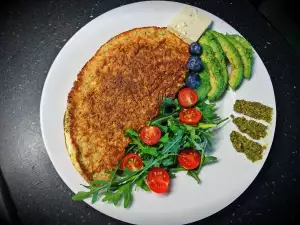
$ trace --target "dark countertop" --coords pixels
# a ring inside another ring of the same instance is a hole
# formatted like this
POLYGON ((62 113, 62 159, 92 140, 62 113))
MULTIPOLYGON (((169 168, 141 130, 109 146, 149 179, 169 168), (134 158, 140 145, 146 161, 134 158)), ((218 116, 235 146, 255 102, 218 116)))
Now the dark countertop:
MULTIPOLYGON (((116 0, 91 0, 87 1, 65 0, 16 1, 16 0, 5 6, 5 1, 0 3, 0 125, 0 167, 18 213, 23 224, 71 224, 105 224, 110 225, 123 223, 98 212, 83 202, 72 202, 71 197, 72 193, 59 177, 52 165, 46 152, 42 139, 39 121, 39 107, 43 84, 52 63, 59 51, 70 37, 88 22, 99 15, 115 7, 136 1, 116 0)), ((233 203, 218 213, 197 223, 214 225, 229 224, 296 224, 299 219, 300 181, 300 163, 299 134, 300 120, 296 113, 299 105, 300 76, 299 59, 294 51, 285 41, 251 5, 245 1, 239 0, 222 1, 218 0, 184 1, 185 2, 202 8, 222 18, 242 33, 252 43, 264 62, 270 74, 274 87, 276 98, 278 114, 276 132, 272 148, 269 156, 262 170, 256 179, 246 191, 233 203)))

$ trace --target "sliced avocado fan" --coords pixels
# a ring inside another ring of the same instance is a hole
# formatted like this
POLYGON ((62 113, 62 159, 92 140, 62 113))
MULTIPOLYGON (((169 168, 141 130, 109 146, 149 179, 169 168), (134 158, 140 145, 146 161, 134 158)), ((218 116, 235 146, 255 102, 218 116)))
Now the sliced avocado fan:
POLYGON ((204 35, 200 38, 199 43, 202 45, 207 45, 211 47, 215 56, 219 62, 219 63, 221 67, 221 72, 224 78, 224 84, 226 87, 227 89, 228 81, 228 74, 226 62, 226 58, 221 46, 217 39, 211 32, 212 31, 206 31, 204 35))
POLYGON ((211 88, 209 92, 208 93, 208 98, 210 101, 214 101, 220 98, 224 92, 226 88, 224 81, 224 79, 221 73, 221 67, 218 60, 214 57, 213 51, 211 47, 207 45, 202 45, 203 52, 201 56, 202 61, 204 65, 204 68, 209 72, 210 78, 210 84, 211 88))
POLYGON ((198 96, 198 100, 200 101, 204 101, 206 98, 208 94, 211 89, 210 80, 210 76, 208 72, 204 69, 203 69, 201 73, 199 75, 201 79, 201 82, 198 88, 195 90, 198 96))
MULTIPOLYGON (((243 65, 243 73, 244 77, 248 79, 251 77, 251 73, 252 63, 253 56, 248 49, 244 47, 241 43, 234 38, 228 35, 226 35, 226 37, 233 45, 238 51, 241 57, 243 65)), ((252 48, 251 51, 252 53, 252 48)))
POLYGON ((251 50, 253 56, 253 50, 251 44, 243 37, 239 35, 235 34, 230 35, 230 34, 225 35, 233 38, 239 42, 246 48, 250 50, 251 50))
POLYGON ((241 57, 238 51, 224 35, 219 33, 215 31, 210 31, 217 39, 219 42, 223 50, 231 65, 231 72, 229 78, 229 84, 231 88, 236 89, 238 88, 241 83, 243 79, 243 66, 242 62, 241 57))

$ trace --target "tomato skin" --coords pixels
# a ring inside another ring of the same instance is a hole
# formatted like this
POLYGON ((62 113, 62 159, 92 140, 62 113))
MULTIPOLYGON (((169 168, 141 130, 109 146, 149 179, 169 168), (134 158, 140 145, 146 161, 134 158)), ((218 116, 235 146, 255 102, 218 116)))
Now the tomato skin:
POLYGON ((154 145, 158 143, 161 137, 161 131, 158 127, 154 126, 144 126, 141 131, 140 133, 140 137, 143 142, 149 146, 154 145))
POLYGON ((180 165, 184 168, 188 170, 190 170, 194 169, 199 166, 201 160, 201 156, 200 155, 196 150, 190 149, 185 149, 181 151, 178 156, 178 161, 180 165))
POLYGON ((165 169, 157 167, 155 167, 150 169, 146 178, 149 188, 154 192, 159 194, 164 193, 168 191, 169 181, 170 183, 170 177, 168 173, 165 169))
POLYGON ((180 111, 179 116, 181 123, 189 125, 195 125, 200 121, 202 117, 202 113, 198 110, 194 108, 188 108, 180 111))
POLYGON ((183 107, 190 107, 196 104, 198 100, 198 96, 196 92, 191 88, 183 88, 183 89, 179 91, 178 96, 178 100, 179 104, 183 107))
POLYGON ((125 155, 122 160, 120 166, 120 170, 124 170, 124 168, 126 168, 132 171, 136 171, 141 169, 143 166, 143 162, 140 156, 136 154, 132 153, 128 153, 130 154, 125 155))

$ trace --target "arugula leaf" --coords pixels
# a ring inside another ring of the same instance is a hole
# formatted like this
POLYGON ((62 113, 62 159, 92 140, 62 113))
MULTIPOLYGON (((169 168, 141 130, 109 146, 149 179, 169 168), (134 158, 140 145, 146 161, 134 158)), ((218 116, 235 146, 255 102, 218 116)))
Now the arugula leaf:
POLYGON ((220 124, 228 120, 230 118, 226 117, 228 118, 225 118, 221 120, 217 121, 219 122, 215 121, 215 123, 198 123, 198 126, 196 127, 203 129, 215 128, 216 127, 220 124))
POLYGON ((94 204, 99 198, 99 192, 95 192, 92 196, 92 204, 94 204))
POLYGON ((167 133, 169 128, 166 126, 156 123, 154 124, 152 124, 160 128, 163 132, 167 133))
POLYGON ((200 129, 197 131, 199 139, 204 142, 205 140, 209 146, 212 146, 211 142, 211 138, 214 134, 209 130, 202 130, 200 129))
POLYGON ((217 122, 217 126, 218 125, 228 120, 230 118, 228 117, 226 118, 225 118, 217 122))
POLYGON ((193 141, 194 146, 196 150, 200 151, 204 151, 206 147, 208 142, 207 141, 207 140, 202 141, 204 142, 199 143, 195 141, 193 141))
POLYGON ((100 188, 89 192, 85 192, 81 191, 76 194, 72 196, 72 200, 76 200, 75 201, 79 200, 83 200, 87 198, 88 198, 95 193, 100 190, 100 188))
POLYGON ((123 171, 123 176, 132 176, 138 173, 140 170, 136 171, 132 171, 125 167, 123 171))
POLYGON ((130 144, 126 147, 125 154, 131 153, 129 152, 134 152, 137 148, 137 146, 133 144, 130 144))
POLYGON ((112 183, 115 178, 117 172, 120 166, 120 161, 117 166, 114 170, 105 172, 111 175, 111 176, 108 183, 107 182, 106 188, 109 189, 111 187, 112 183))
POLYGON ((124 208, 125 208, 129 207, 132 202, 132 193, 131 195, 132 189, 132 183, 126 183, 126 184, 119 186, 119 188, 115 191, 114 192, 109 190, 104 193, 104 197, 105 196, 102 200, 104 202, 111 202, 116 206, 124 197, 124 208))
POLYGON ((212 156, 205 156, 205 158, 202 166, 213 163, 217 162, 218 160, 216 157, 212 156))
POLYGON ((124 208, 128 208, 131 204, 133 200, 132 195, 132 185, 129 184, 126 190, 126 192, 125 190, 123 194, 124 200, 124 208))
POLYGON ((171 167, 170 172, 174 173, 184 171, 186 171, 186 169, 182 167, 175 167, 177 168, 172 168, 171 167))
POLYGON ((178 131, 183 129, 183 127, 180 123, 179 125, 179 122, 173 119, 168 119, 167 123, 168 125, 168 126, 173 133, 176 134, 178 131))
POLYGON ((139 137, 138 133, 134 130, 132 129, 128 129, 126 130, 125 131, 125 135, 131 138, 134 137, 139 137))
POLYGON ((108 183, 110 181, 104 180, 95 180, 88 182, 92 185, 104 185, 108 183))
POLYGON ((213 128, 217 126, 217 124, 203 123, 198 123, 198 128, 205 129, 213 128))
POLYGON ((167 133, 162 137, 160 137, 162 138, 158 141, 162 143, 167 143, 169 140, 169 133, 167 133))
POLYGON ((187 173, 188 176, 190 176, 196 180, 199 185, 201 182, 200 177, 199 179, 197 172, 196 174, 193 170, 189 170, 187 173))
POLYGON ((121 199, 122 195, 121 187, 122 188, 121 186, 117 191, 113 192, 114 191, 108 191, 103 194, 105 197, 101 200, 104 202, 112 202, 116 207, 117 205, 121 199))
POLYGON ((179 130, 171 140, 167 143, 166 144, 161 152, 162 156, 163 155, 170 153, 178 152, 179 148, 180 150, 180 145, 183 135, 184 134, 182 130, 179 130))
POLYGON ((202 120, 206 122, 207 123, 215 123, 219 118, 217 114, 216 113, 216 107, 215 109, 216 104, 208 104, 204 102, 199 102, 196 107, 196 108, 200 110, 202 114, 202 120))
POLYGON ((174 111, 174 112, 167 114, 161 115, 155 118, 151 121, 150 120, 150 125, 154 125, 158 126, 156 125, 166 122, 167 120, 178 116, 178 111, 174 111))
POLYGON ((80 191, 82 192, 79 192, 72 196, 72 200, 76 200, 75 201, 79 200, 83 200, 90 197, 91 195, 91 193, 90 192, 86 192, 80 191))
POLYGON ((180 108, 180 106, 177 99, 173 100, 173 99, 169 97, 170 98, 164 98, 160 107, 160 114, 162 115, 173 112, 175 110, 179 110, 180 108))
POLYGON ((162 160, 161 164, 165 167, 167 167, 175 164, 175 157, 174 156, 170 156, 162 160))
POLYGON ((155 162, 154 158, 152 156, 149 160, 145 160, 144 162, 144 166, 143 170, 145 170, 146 167, 146 170, 150 168, 155 162))
POLYGON ((142 151, 139 153, 144 154, 146 154, 154 156, 157 156, 158 155, 157 148, 155 147, 146 146, 146 147, 139 149, 142 151))
POLYGON ((150 191, 150 189, 146 183, 145 182, 145 177, 143 177, 136 182, 136 186, 139 187, 148 192, 150 191))

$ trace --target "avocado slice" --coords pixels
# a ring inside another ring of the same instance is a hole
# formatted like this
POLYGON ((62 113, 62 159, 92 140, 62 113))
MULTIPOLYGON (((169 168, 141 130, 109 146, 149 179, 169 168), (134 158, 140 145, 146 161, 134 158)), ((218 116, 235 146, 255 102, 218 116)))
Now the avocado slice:
POLYGON ((202 44, 209 45, 212 49, 215 56, 219 62, 219 63, 221 67, 221 71, 224 78, 224 84, 226 87, 227 89, 228 81, 228 74, 226 62, 226 58, 221 46, 219 42, 215 36, 210 32, 212 31, 206 31, 204 35, 200 38, 199 42, 202 46, 202 44))
POLYGON ((208 95, 208 99, 211 101, 214 101, 220 98, 224 92, 226 88, 224 84, 224 79, 221 73, 219 61, 214 57, 213 51, 211 47, 207 45, 202 45, 203 52, 201 56, 202 61, 206 70, 209 72, 210 82, 211 88, 207 95, 208 95))
POLYGON ((243 37, 239 35, 235 34, 230 35, 230 34, 225 35, 233 38, 239 42, 246 48, 250 50, 251 50, 251 51, 253 55, 253 50, 251 44, 243 37))
POLYGON ((211 89, 210 80, 210 76, 207 70, 203 69, 201 73, 199 75, 201 79, 201 82, 199 86, 195 90, 198 96, 198 100, 200 101, 204 101, 206 98, 208 94, 211 89))
POLYGON ((241 83, 243 79, 243 66, 241 58, 238 51, 224 35, 219 33, 215 31, 211 31, 212 34, 216 37, 220 44, 223 50, 231 65, 231 73, 229 77, 229 84, 231 88, 236 89, 238 88, 241 83))
MULTIPOLYGON (((229 36, 231 35, 226 35, 226 37, 233 45, 238 51, 241 57, 243 65, 243 74, 245 78, 249 79, 251 77, 251 73, 253 54, 250 54, 250 51, 243 45, 233 37, 229 36)), ((251 51, 252 53, 252 48, 251 51)))

